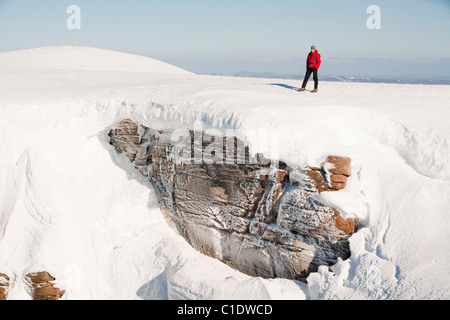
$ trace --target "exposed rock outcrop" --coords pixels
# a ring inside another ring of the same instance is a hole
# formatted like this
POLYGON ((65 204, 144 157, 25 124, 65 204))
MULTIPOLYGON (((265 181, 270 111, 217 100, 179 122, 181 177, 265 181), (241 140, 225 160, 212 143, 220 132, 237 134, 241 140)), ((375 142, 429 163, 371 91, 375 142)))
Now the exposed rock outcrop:
POLYGON ((328 156, 326 160, 321 164, 320 168, 314 167, 309 169, 307 173, 310 179, 314 181, 319 192, 328 191, 337 191, 345 188, 347 184, 347 179, 351 174, 351 158, 332 156, 328 156))
POLYGON ((339 211, 320 202, 317 198, 320 192, 344 189, 351 172, 351 159, 331 156, 317 168, 306 168, 302 170, 291 170, 283 162, 276 167, 271 166, 262 155, 251 156, 239 138, 221 140, 198 132, 189 131, 182 144, 186 149, 171 141, 171 133, 153 130, 129 120, 124 120, 110 132, 111 142, 118 152, 123 152, 141 174, 148 177, 158 194, 162 211, 168 223, 195 248, 206 255, 219 259, 228 265, 249 275, 268 278, 281 277, 292 279, 305 280, 309 273, 317 270, 320 265, 333 265, 338 258, 347 259, 350 254, 348 237, 354 231, 355 223, 351 218, 344 219, 339 211), (201 157, 206 153, 216 161, 201 157), (201 144, 195 139, 201 136, 201 144), (213 142, 217 148, 210 149, 213 142))
POLYGON ((7 292, 9 287, 9 283, 10 279, 9 278, 6 274, 0 273, 0 300, 6 300, 7 296, 7 292))
POLYGON ((27 278, 34 300, 57 300, 61 298, 65 292, 65 291, 56 288, 54 282, 55 278, 48 273, 49 272, 43 272, 31 273, 27 274, 27 278))

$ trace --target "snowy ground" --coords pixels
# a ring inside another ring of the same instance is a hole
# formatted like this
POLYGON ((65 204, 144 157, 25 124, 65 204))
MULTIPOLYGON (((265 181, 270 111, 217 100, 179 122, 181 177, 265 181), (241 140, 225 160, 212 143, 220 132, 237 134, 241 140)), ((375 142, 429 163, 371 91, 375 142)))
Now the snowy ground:
POLYGON ((438 86, 321 82, 318 94, 296 92, 299 81, 221 77, 195 75, 151 59, 90 48, 70 47, 48 47, 20 52, 0 53, 0 272, 8 274, 11 279, 10 299, 30 299, 23 277, 29 272, 46 270, 58 279, 59 287, 66 290, 64 299, 450 299, 450 178, 450 86, 438 86), (332 154, 353 158, 353 174, 345 191, 323 194, 323 200, 331 202, 345 215, 357 218, 365 226, 351 237, 352 258, 340 262, 330 271, 324 268, 308 277, 308 285, 284 279, 267 280, 249 277, 197 252, 167 226, 161 214, 151 185, 108 145, 107 132, 116 122, 128 117, 148 126, 163 128, 193 127, 195 121, 201 120, 205 127, 236 129, 272 129, 280 136, 279 157, 293 167, 306 164, 317 165, 323 157, 332 154))

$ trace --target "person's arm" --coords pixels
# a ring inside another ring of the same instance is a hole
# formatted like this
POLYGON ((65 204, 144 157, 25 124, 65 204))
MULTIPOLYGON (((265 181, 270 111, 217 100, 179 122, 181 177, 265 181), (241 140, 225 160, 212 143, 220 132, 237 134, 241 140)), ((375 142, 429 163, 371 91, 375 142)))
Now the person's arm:
POLYGON ((321 59, 320 54, 317 54, 317 60, 316 67, 318 71, 321 64, 321 59))

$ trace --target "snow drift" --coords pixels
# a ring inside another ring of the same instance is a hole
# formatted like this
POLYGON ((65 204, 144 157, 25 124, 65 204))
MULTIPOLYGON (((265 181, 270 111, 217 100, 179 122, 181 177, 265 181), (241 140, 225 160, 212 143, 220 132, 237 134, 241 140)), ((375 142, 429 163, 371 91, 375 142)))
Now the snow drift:
POLYGON ((0 53, 0 138, 2 149, 0 157, 0 272, 9 277, 8 299, 31 299, 25 277, 32 272, 47 271, 56 278, 56 285, 65 291, 63 299, 429 299, 448 299, 450 295, 450 215, 450 162, 448 114, 449 86, 438 86, 321 82, 318 96, 291 90, 299 85, 298 81, 200 76, 148 58, 90 48, 74 47, 47 47, 23 51, 0 53), (249 277, 195 251, 165 224, 151 185, 109 145, 107 133, 121 120, 128 118, 152 128, 191 128, 197 120, 207 128, 244 130, 273 129, 280 136, 279 158, 293 167, 319 163, 329 154, 351 157, 354 171, 345 190, 321 194, 321 202, 332 203, 347 217, 353 217, 362 223, 361 229, 349 238, 352 257, 329 268, 324 266, 308 277, 306 284, 284 279, 265 279, 249 277))

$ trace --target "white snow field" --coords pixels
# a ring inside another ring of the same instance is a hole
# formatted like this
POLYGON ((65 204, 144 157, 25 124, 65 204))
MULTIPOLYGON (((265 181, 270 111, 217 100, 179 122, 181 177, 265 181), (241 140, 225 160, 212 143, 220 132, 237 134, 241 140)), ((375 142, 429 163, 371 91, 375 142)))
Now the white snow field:
POLYGON ((295 92, 301 82, 292 80, 238 78, 196 75, 164 63, 144 57, 92 48, 68 46, 0 53, 0 272, 9 275, 11 284, 7 299, 31 299, 24 279, 28 272, 47 271, 57 279, 57 286, 66 291, 62 299, 414 299, 450 299, 450 86, 441 86, 321 82, 318 94, 295 92), (107 133, 118 121, 129 118, 154 128, 193 128, 194 121, 202 121, 204 126, 222 129, 270 129, 279 134, 279 158, 292 167, 319 164, 326 155, 351 156, 353 174, 349 179, 347 188, 338 192, 321 194, 322 201, 333 203, 345 216, 356 218, 362 226, 351 238, 351 258, 340 261, 330 270, 324 267, 309 276, 307 284, 289 280, 252 278, 196 251, 168 227, 161 213, 151 184, 134 170, 133 166, 109 144, 107 133))

